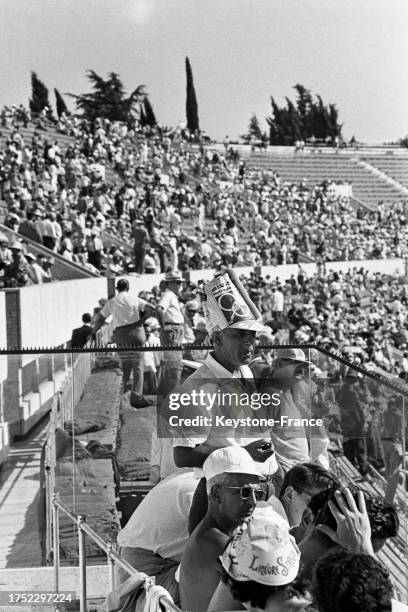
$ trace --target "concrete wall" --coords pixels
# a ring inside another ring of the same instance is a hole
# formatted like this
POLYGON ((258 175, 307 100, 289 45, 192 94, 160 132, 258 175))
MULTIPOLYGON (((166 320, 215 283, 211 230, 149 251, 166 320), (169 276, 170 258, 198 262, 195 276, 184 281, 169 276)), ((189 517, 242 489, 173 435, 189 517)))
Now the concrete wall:
MULTIPOLYGON (((0 293, 0 347, 22 346, 27 348, 36 347, 54 347, 69 341, 73 327, 81 326, 81 317, 84 312, 92 312, 97 305, 99 299, 108 297, 108 280, 104 278, 92 278, 30 286, 17 290, 9 290, 0 293), (7 309, 5 303, 6 296, 9 303, 7 309)), ((370 271, 393 274, 405 274, 405 265, 402 259, 334 262, 326 264, 327 270, 345 271, 355 268, 363 268, 370 271)), ((130 284, 130 291, 136 294, 143 290, 149 290, 158 285, 163 277, 162 273, 140 276, 130 275, 126 277, 130 284)), ((262 277, 270 275, 271 279, 279 278, 283 282, 293 274, 296 276, 299 268, 296 264, 262 267, 262 277)), ((190 277, 193 282, 210 280, 215 272, 211 269, 191 271, 190 277)), ((305 275, 310 276, 316 273, 316 263, 302 264, 305 275)), ((248 276, 254 268, 248 266, 235 269, 238 274, 248 276)))
POLYGON ((98 304, 99 299, 107 297, 107 278, 90 278, 30 286, 20 289, 21 346, 26 348, 37 347, 54 347, 62 344, 71 339, 72 328, 82 325, 81 318, 83 313, 88 312, 92 314, 94 309, 98 304))
POLYGON ((7 347, 7 336, 6 315, 6 311, 5 292, 0 292, 0 347, 7 347))
MULTIPOLYGON (((106 298, 108 294, 108 283, 106 278, 92 278, 25 287, 19 290, 0 291, 0 347, 22 346, 27 348, 36 347, 54 347, 69 341, 73 327, 81 326, 81 317, 84 312, 93 312, 100 298, 106 298), (20 328, 14 330, 12 339, 10 333, 16 326, 20 328), (6 310, 6 296, 10 307, 6 310)), ((394 274, 405 274, 405 265, 402 259, 383 260, 333 262, 326 265, 327 270, 345 271, 355 268, 362 268, 374 272, 394 274)), ((137 293, 143 290, 149 290, 158 285, 164 275, 158 274, 138 276, 126 276, 130 284, 130 292, 137 293)), ((262 266, 262 277, 269 275, 273 279, 278 278, 283 281, 298 273, 298 266, 291 264, 278 266, 262 266)), ((215 272, 211 269, 191 271, 190 277, 193 282, 210 280, 215 272)), ((302 264, 305 275, 310 276, 316 273, 316 263, 302 264)), ((238 274, 248 276, 254 268, 248 266, 235 269, 238 274)), ((0 380, 3 373, 0 361, 0 380)))
MULTIPOLYGON (((0 293, 0 347, 7 348, 7 330, 6 307, 6 295, 4 291, 0 293)), ((7 377, 7 356, 0 356, 0 386, 4 381, 7 377)))
MULTIPOLYGON (((354 268, 363 268, 368 271, 385 273, 396 275, 405 273, 405 267, 404 260, 400 259, 389 259, 385 260, 350 261, 346 262, 332 262, 326 264, 326 270, 341 271, 345 272, 354 268)), ((137 293, 142 290, 150 290, 155 286, 164 278, 163 274, 147 274, 140 276, 123 276, 130 282, 130 291, 137 293)), ((292 274, 297 275, 299 269, 297 264, 287 264, 289 265, 269 266, 262 266, 262 277, 270 275, 271 279, 279 278, 279 280, 283 281, 290 278, 292 274)), ((195 283, 200 280, 206 281, 212 279, 214 274, 214 269, 204 269, 190 271, 190 278, 195 283)), ((317 269, 315 262, 301 265, 307 276, 311 276, 316 273, 317 269)), ((234 268, 237 274, 248 276, 255 269, 251 266, 234 268)))

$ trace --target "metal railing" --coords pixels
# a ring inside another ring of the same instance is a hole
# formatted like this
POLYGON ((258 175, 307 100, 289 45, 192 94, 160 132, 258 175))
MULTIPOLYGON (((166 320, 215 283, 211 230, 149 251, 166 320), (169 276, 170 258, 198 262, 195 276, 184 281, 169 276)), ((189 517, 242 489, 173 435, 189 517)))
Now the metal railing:
MULTIPOLYGON (((84 515, 75 515, 61 503, 58 493, 54 493, 52 501, 53 562, 54 570, 54 590, 58 592, 60 584, 59 526, 59 513, 62 512, 76 525, 78 530, 79 552, 79 580, 80 612, 86 612, 87 590, 86 555, 85 540, 87 536, 106 554, 109 578, 109 592, 115 590, 116 578, 115 571, 116 565, 126 571, 129 575, 142 580, 143 587, 147 592, 155 583, 154 578, 138 571, 133 567, 118 554, 115 543, 104 541, 92 528, 88 526, 84 515)), ((160 601, 166 611, 171 612, 181 612, 179 608, 167 598, 163 596, 160 601)))

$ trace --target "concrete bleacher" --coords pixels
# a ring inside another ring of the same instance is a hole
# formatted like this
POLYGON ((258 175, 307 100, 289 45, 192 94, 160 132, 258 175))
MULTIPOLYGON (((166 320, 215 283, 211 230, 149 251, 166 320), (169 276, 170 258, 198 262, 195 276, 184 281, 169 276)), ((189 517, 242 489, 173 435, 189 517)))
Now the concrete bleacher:
POLYGON ((397 156, 390 153, 383 155, 365 155, 362 159, 386 174, 406 188, 408 188, 408 156, 403 156, 401 155, 397 156))
MULTIPOLYGON (((310 186, 326 180, 341 183, 346 181, 352 184, 353 195, 360 200, 370 206, 375 206, 381 201, 388 203, 399 202, 408 198, 403 187, 392 185, 382 178, 359 164, 359 156, 354 154, 334 153, 325 153, 324 155, 304 153, 303 154, 275 153, 272 148, 266 153, 255 153, 246 158, 247 167, 254 168, 268 169, 278 173, 283 181, 297 183, 306 177, 310 186)), ((401 161, 397 161, 396 167, 400 167, 401 161)))
MULTIPOLYGON (((74 137, 56 130, 54 126, 48 125, 45 130, 38 130, 35 125, 36 124, 30 122, 26 128, 19 124, 18 131, 23 138, 26 145, 31 146, 33 137, 35 132, 43 135, 46 140, 51 143, 57 141, 62 152, 65 152, 69 145, 73 144, 75 140, 74 137)), ((11 127, 0 127, 0 147, 4 147, 6 141, 16 129, 11 127)))

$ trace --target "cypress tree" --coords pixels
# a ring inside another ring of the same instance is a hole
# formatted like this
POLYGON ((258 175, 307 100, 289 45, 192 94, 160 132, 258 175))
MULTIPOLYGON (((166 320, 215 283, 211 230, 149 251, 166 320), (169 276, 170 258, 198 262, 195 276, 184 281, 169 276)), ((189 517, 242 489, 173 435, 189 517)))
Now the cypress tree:
POLYGON ((149 99, 147 95, 145 95, 143 103, 143 116, 142 114, 143 119, 142 123, 151 127, 154 127, 157 123, 157 121, 151 104, 149 99))
POLYGON ((193 81, 193 76, 191 67, 190 62, 187 56, 185 61, 186 71, 186 108, 187 128, 191 133, 195 133, 199 131, 199 125, 198 108, 196 94, 193 81))
POLYGON ((34 114, 38 114, 46 107, 50 108, 48 97, 48 90, 46 87, 38 77, 36 73, 32 70, 31 75, 32 98, 29 101, 29 105, 30 111, 34 114))
POLYGON ((55 88, 54 89, 55 96, 56 102, 56 108, 58 117, 60 117, 64 114, 69 116, 69 112, 62 96, 59 91, 55 88))

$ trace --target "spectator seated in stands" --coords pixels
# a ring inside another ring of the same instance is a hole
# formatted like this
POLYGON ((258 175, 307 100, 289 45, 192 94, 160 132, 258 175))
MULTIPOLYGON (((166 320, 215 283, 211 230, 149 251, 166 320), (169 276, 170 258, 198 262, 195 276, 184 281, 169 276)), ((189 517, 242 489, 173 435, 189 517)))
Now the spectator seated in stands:
POLYGON ((265 498, 265 493, 259 484, 261 477, 248 452, 240 447, 233 446, 215 450, 206 460, 202 468, 207 481, 208 509, 204 518, 197 526, 191 535, 184 550, 180 568, 180 599, 182 608, 199 612, 206 612, 208 605, 220 579, 220 569, 217 562, 218 556, 222 554, 234 530, 243 520, 251 515, 258 500, 265 498))
POLYGON ((307 530, 304 538, 299 544, 302 557, 303 574, 306 579, 310 579, 316 562, 329 551, 336 549, 339 545, 351 552, 363 552, 369 554, 373 554, 379 551, 387 539, 396 537, 399 527, 399 520, 397 512, 393 505, 387 503, 380 497, 354 487, 343 491, 328 489, 313 497, 307 506, 313 516, 313 520, 307 530), (357 533, 353 531, 353 524, 357 524, 357 533))
POLYGON ((29 239, 35 242, 42 244, 43 240, 41 231, 41 227, 39 219, 41 215, 40 211, 27 211, 26 220, 22 221, 19 226, 18 230, 20 234, 29 239))
POLYGON ((5 285, 4 278, 4 273, 5 269, 12 261, 12 253, 9 247, 9 242, 7 236, 0 232, 0 289, 5 285))
POLYGON ((23 245, 19 242, 16 241, 10 244, 10 248, 12 255, 12 262, 6 266, 4 270, 4 283, 6 288, 17 287, 22 287, 30 284, 29 265, 23 254, 23 245))
MULTIPOLYGON (((174 577, 188 539, 188 517, 194 492, 198 483, 198 479, 193 470, 189 470, 182 473, 174 474, 166 478, 159 483, 146 495, 134 512, 126 525, 119 534, 117 540, 122 557, 138 570, 155 577, 155 584, 162 586, 168 590, 176 604, 179 605, 179 586, 174 577)), ((121 571, 121 576, 125 578, 125 573, 121 571)))
MULTIPOLYGON (((268 405, 266 416, 280 421, 281 414, 297 420, 302 418, 296 396, 296 389, 303 380, 308 362, 303 351, 299 349, 276 349, 275 359, 267 376, 258 383, 260 393, 268 393, 270 398, 277 394, 280 399, 279 405, 268 405)), ((291 426, 290 428, 283 426, 278 427, 275 425, 270 434, 278 461, 286 471, 298 463, 304 463, 310 461, 308 443, 304 427, 291 426)))
POLYGON ((338 486, 338 482, 334 475, 324 468, 317 464, 311 463, 304 463, 295 466, 286 473, 279 493, 274 489, 281 502, 286 513, 289 524, 292 529, 291 532, 295 537, 296 541, 300 541, 304 534, 304 528, 301 524, 304 519, 304 514, 312 497, 321 492, 338 486))
POLYGON ((326 555, 319 560, 314 568, 311 592, 315 604, 319 612, 389 612, 403 609, 398 607, 398 602, 392 602, 393 588, 388 571, 373 557, 367 554, 354 554, 343 550, 339 550, 326 555))
MULTIPOLYGON (((208 334, 206 324, 204 319, 196 321, 198 322, 194 325, 194 323, 192 329, 194 336, 194 340, 193 338, 192 343, 199 346, 202 345, 208 345, 211 343, 208 334)), ((185 351, 185 358, 194 361, 199 362, 203 362, 207 357, 210 352, 206 349, 193 349, 185 351)))
POLYGON ((235 531, 223 554, 218 558, 221 566, 221 581, 215 591, 208 607, 208 612, 243 609, 253 612, 264 610, 271 612, 292 612, 305 610, 311 602, 299 588, 296 582, 300 561, 300 552, 293 538, 289 533, 288 524, 270 508, 255 508, 252 516, 244 521, 235 531))

